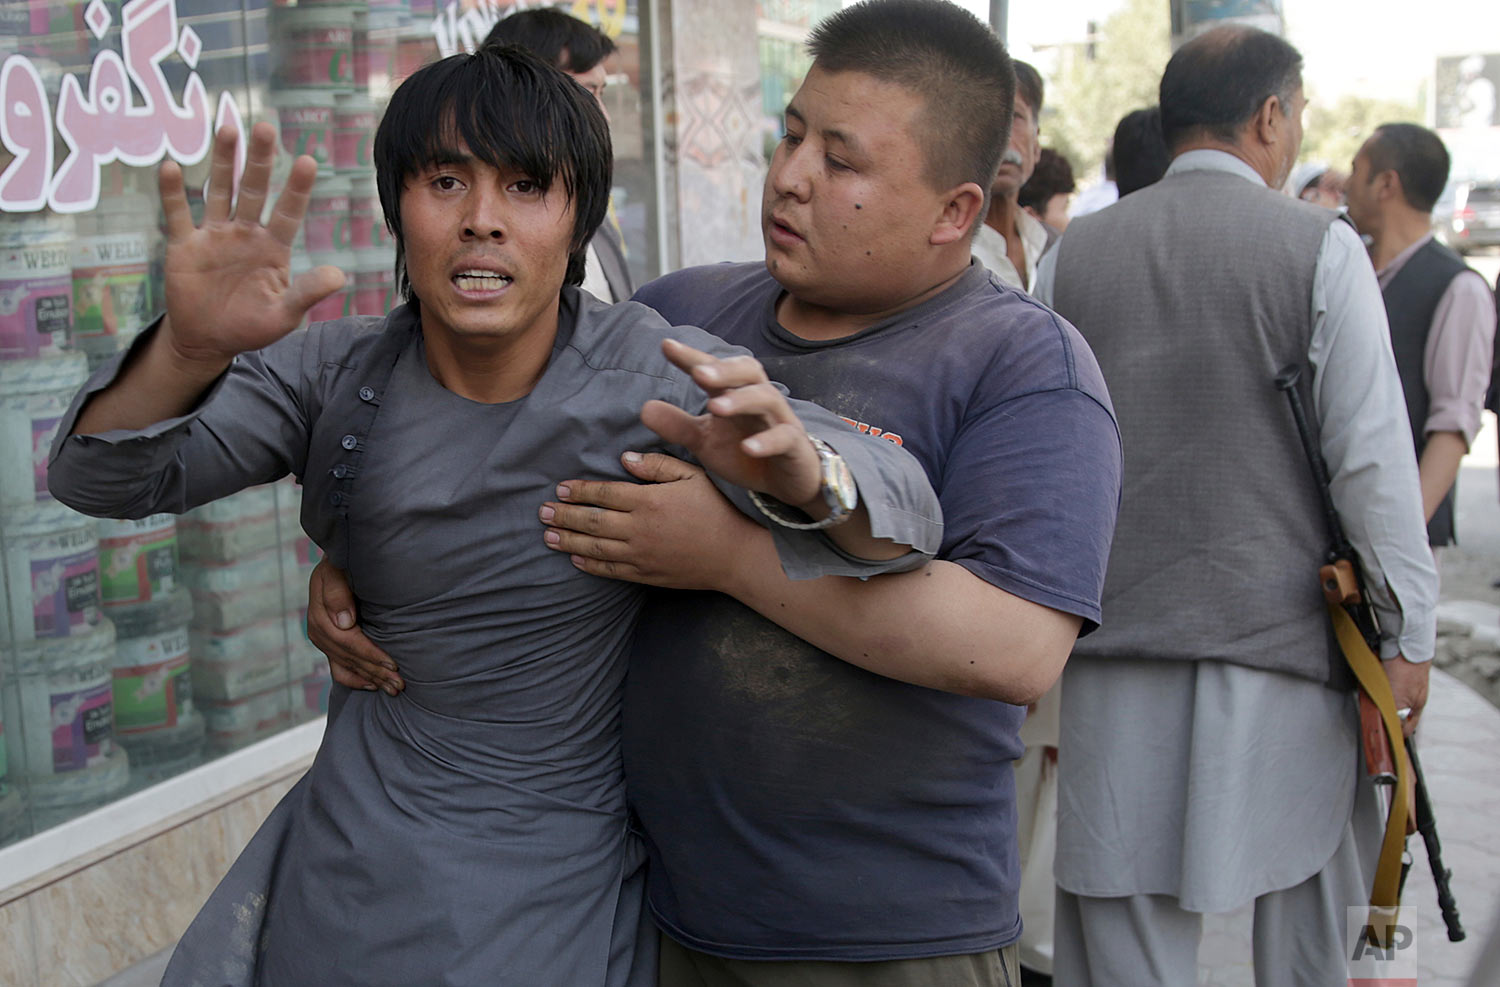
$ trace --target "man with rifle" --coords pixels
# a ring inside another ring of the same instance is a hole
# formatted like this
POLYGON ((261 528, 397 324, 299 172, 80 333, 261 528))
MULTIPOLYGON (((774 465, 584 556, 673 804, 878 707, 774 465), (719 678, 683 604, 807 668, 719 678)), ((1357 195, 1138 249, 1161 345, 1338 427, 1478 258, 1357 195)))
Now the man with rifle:
POLYGON ((1318 583, 1330 532, 1278 374, 1291 364, 1303 369, 1295 386, 1331 477, 1331 501, 1361 562, 1379 627, 1377 671, 1414 728, 1422 712, 1435 633, 1436 576, 1425 535, 1416 467, 1378 285, 1357 236, 1334 213, 1278 194, 1302 143, 1301 57, 1280 38, 1250 28, 1226 27, 1201 35, 1177 50, 1159 86, 1163 133, 1175 159, 1163 180, 1092 216, 1077 219, 1039 270, 1035 293, 1080 329, 1098 355, 1116 405, 1126 456, 1121 512, 1106 579, 1103 629, 1077 645, 1065 672, 1060 753, 1055 978, 1069 985, 1194 984, 1202 915, 1255 903, 1254 954, 1257 984, 1315 986, 1346 981, 1346 909, 1367 905, 1382 819, 1359 764, 1358 717, 1351 678, 1318 583))

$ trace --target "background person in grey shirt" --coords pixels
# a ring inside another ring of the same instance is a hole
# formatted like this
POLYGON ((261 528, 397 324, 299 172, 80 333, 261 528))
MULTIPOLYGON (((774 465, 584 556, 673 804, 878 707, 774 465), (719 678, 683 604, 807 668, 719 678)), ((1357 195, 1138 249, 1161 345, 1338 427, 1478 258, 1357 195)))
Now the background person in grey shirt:
POLYGON ((217 135, 203 227, 193 228, 176 166, 161 173, 168 232, 167 317, 91 380, 60 427, 49 476, 57 499, 89 513, 131 516, 184 508, 291 472, 304 481, 303 527, 351 576, 370 635, 402 663, 408 686, 398 698, 334 690, 327 732, 313 766, 265 822, 180 942, 163 982, 172 985, 647 984, 654 978, 654 939, 639 938, 641 853, 626 824, 619 737, 625 649, 642 599, 639 587, 586 575, 545 545, 537 512, 562 476, 625 478, 618 449, 689 449, 742 502, 749 486, 815 519, 839 516, 826 498, 830 460, 808 433, 838 447, 858 487, 859 504, 840 524, 815 533, 777 529, 781 558, 789 573, 858 575, 921 564, 940 531, 935 500, 918 464, 889 443, 860 437, 826 411, 787 400, 753 359, 696 329, 670 327, 642 306, 604 306, 578 291, 584 244, 602 215, 610 177, 608 131, 595 101, 555 69, 516 49, 486 48, 420 69, 395 93, 376 138, 377 178, 408 302, 385 317, 344 319, 290 332, 341 277, 328 267, 288 281, 289 254, 316 168, 300 157, 265 226, 260 223, 276 141, 268 125, 255 128, 237 207, 229 202, 236 133, 217 135))

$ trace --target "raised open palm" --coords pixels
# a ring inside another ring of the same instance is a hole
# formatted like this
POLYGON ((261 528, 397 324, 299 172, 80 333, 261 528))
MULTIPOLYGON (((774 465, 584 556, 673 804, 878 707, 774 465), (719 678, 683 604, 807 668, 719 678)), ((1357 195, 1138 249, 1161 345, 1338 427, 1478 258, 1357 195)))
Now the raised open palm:
POLYGON ((317 164, 307 155, 297 158, 266 222, 262 222, 276 147, 275 129, 263 121, 252 128, 248 157, 237 200, 232 201, 234 161, 239 134, 232 126, 217 131, 212 152, 210 184, 201 225, 194 226, 185 193, 182 170, 173 162, 162 165, 159 182, 166 223, 165 293, 171 346, 182 358, 205 363, 226 362, 238 353, 261 349, 295 329, 313 305, 342 286, 344 275, 336 267, 322 266, 291 279, 290 248, 305 214, 317 164))

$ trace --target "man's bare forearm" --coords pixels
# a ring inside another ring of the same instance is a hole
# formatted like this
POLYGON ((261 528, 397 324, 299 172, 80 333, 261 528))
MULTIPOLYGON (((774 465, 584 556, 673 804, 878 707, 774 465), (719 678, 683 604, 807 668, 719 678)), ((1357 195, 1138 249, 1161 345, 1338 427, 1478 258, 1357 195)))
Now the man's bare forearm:
POLYGON ((723 591, 814 646, 873 673, 938 690, 1020 704, 1032 703, 1056 681, 1076 638, 1082 619, 1018 598, 984 581, 960 565, 939 560, 911 572, 881 575, 865 580, 833 576, 793 582, 784 576, 769 536, 762 532, 748 540, 723 591))
POLYGON ((856 558, 872 561, 887 561, 898 558, 913 550, 911 546, 903 545, 889 539, 874 537, 871 533, 870 517, 865 506, 861 504, 851 513, 846 521, 823 530, 824 534, 843 551, 856 558))
POLYGON ((105 389, 92 396, 82 409, 71 434, 97 434, 118 429, 138 430, 191 412, 207 390, 229 365, 229 360, 192 360, 177 353, 171 344, 170 327, 165 316, 149 339, 133 353, 117 378, 105 389))
POLYGON ((1468 449, 1462 436, 1459 432, 1439 431, 1429 433, 1419 460, 1419 477, 1425 519, 1430 522, 1437 509, 1454 485, 1462 460, 1468 449))

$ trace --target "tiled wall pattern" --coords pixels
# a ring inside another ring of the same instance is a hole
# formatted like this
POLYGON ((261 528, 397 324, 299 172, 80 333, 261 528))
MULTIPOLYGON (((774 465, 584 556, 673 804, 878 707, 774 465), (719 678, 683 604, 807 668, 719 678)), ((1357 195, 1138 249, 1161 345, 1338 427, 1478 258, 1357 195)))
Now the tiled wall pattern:
POLYGON ((669 56, 662 79, 668 174, 676 178, 675 196, 668 193, 668 217, 677 246, 676 265, 687 266, 733 260, 756 260, 764 257, 760 228, 760 197, 765 172, 762 155, 762 133, 766 122, 762 113, 754 5, 732 0, 693 0, 668 3, 671 39, 691 39, 691 43, 663 45, 669 56))
POLYGON ((267 815, 305 769, 305 765, 268 784, 263 781, 233 801, 0 906, 0 983, 8 987, 88 987, 174 943, 267 815))

